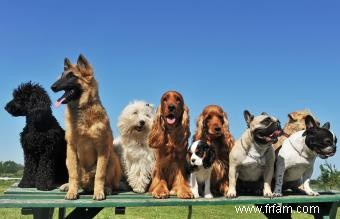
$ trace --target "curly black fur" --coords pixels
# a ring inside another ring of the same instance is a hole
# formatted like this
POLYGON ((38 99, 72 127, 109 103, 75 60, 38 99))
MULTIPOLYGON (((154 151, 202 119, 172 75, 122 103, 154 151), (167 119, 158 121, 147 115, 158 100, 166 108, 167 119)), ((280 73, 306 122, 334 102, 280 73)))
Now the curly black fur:
POLYGON ((13 93, 13 99, 6 105, 5 109, 13 116, 26 116, 26 125, 20 135, 20 139, 24 154, 24 171, 22 179, 18 186, 23 188, 34 187, 40 190, 49 190, 53 189, 58 185, 67 182, 68 178, 66 163, 66 149, 65 132, 60 126, 56 119, 52 114, 51 105, 51 101, 46 91, 40 86, 40 85, 29 82, 20 85, 13 93))

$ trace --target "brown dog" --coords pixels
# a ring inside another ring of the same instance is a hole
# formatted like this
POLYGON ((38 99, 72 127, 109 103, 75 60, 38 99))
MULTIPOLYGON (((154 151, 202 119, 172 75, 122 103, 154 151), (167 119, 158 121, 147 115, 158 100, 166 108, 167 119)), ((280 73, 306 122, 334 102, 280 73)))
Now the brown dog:
POLYGON ((98 94, 98 84, 94 77, 92 68, 84 56, 80 55, 76 64, 72 64, 66 57, 64 63, 64 71, 60 79, 55 82, 51 87, 54 92, 64 90, 65 94, 57 101, 56 106, 63 104, 67 104, 66 117, 67 162, 67 166, 69 174, 69 184, 63 188, 69 189, 64 199, 77 199, 79 186, 85 190, 94 192, 93 199, 97 200, 101 200, 105 199, 105 194, 111 194, 113 188, 118 188, 121 175, 121 168, 118 156, 113 150, 113 138, 108 116, 100 101, 98 94))
POLYGON ((220 106, 214 105, 210 105, 205 107, 203 111, 200 115, 197 121, 197 127, 196 132, 194 137, 194 141, 201 140, 205 141, 214 147, 216 154, 216 159, 214 163, 211 178, 211 188, 213 193, 220 193, 226 195, 228 191, 229 171, 229 154, 234 144, 234 140, 229 130, 229 122, 226 114, 220 106))
POLYGON ((283 130, 286 135, 283 135, 278 138, 278 142, 274 144, 273 143, 274 150, 278 149, 283 143, 286 138, 287 140, 287 137, 298 131, 306 129, 305 123, 305 119, 307 115, 312 115, 318 126, 320 125, 319 121, 314 117, 312 112, 306 109, 307 110, 302 110, 289 113, 288 116, 288 120, 286 124, 285 125, 283 130))
POLYGON ((170 194, 177 194, 178 197, 188 199, 194 197, 188 185, 185 169, 186 157, 186 150, 188 143, 188 139, 190 135, 189 124, 189 111, 184 102, 182 95, 175 91, 169 91, 164 93, 161 99, 161 104, 158 108, 156 117, 153 123, 152 129, 149 138, 149 146, 156 149, 156 162, 151 185, 149 190, 155 198, 168 198, 170 194))

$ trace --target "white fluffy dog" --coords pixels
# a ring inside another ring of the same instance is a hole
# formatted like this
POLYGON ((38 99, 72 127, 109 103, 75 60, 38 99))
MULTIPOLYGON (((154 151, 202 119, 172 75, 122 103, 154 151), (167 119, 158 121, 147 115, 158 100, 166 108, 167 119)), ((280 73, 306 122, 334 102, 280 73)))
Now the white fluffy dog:
POLYGON ((148 188, 155 162, 155 155, 153 150, 148 145, 148 137, 155 114, 153 105, 147 103, 143 101, 134 101, 125 107, 120 116, 118 122, 118 127, 121 135, 117 142, 115 142, 116 147, 120 146, 121 154, 121 160, 128 184, 129 184, 135 193, 144 193, 148 188))

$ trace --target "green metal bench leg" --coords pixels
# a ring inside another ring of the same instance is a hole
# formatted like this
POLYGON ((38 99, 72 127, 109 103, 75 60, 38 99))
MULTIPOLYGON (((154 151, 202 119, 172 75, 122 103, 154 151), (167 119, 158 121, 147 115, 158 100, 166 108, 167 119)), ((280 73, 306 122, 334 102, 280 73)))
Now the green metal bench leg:
POLYGON ((313 214, 315 219, 336 219, 337 209, 337 208, 340 204, 340 202, 327 202, 325 203, 312 203, 309 205, 314 206, 319 206, 319 213, 313 214))
POLYGON ((58 218, 61 219, 65 219, 66 212, 66 208, 59 208, 58 214, 58 218))
POLYGON ((190 219, 192 218, 192 205, 189 205, 188 208, 188 214, 187 218, 190 219))
POLYGON ((54 208, 34 208, 33 211, 33 219, 51 219, 53 218, 54 208))
POLYGON ((53 218, 54 208, 22 208, 21 210, 21 214, 24 215, 33 215, 33 218, 36 219, 51 219, 53 218))
POLYGON ((125 215, 125 212, 126 208, 124 207, 115 207, 115 215, 125 215))

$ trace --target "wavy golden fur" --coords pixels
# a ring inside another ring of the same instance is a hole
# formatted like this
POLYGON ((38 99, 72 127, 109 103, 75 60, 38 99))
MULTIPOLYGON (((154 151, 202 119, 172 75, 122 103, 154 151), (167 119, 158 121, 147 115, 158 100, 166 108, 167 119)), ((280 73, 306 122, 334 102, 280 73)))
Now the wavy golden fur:
POLYGON ((205 107, 203 111, 198 118, 197 123, 197 127, 195 135, 193 141, 200 140, 206 141, 213 146, 216 152, 216 159, 214 163, 211 178, 211 187, 214 193, 220 193, 226 195, 228 191, 228 187, 229 159, 229 154, 234 144, 234 139, 229 130, 229 122, 226 114, 220 106, 214 105, 210 105, 205 107))
POLYGON ((156 162, 151 185, 149 190, 155 198, 168 198, 170 194, 176 194, 180 198, 193 198, 193 195, 188 185, 185 169, 185 162, 186 150, 188 143, 188 139, 190 135, 189 122, 189 109, 185 104, 182 95, 175 91, 169 91, 164 93, 161 99, 161 103, 157 110, 156 116, 149 137, 149 147, 156 149, 156 162))

